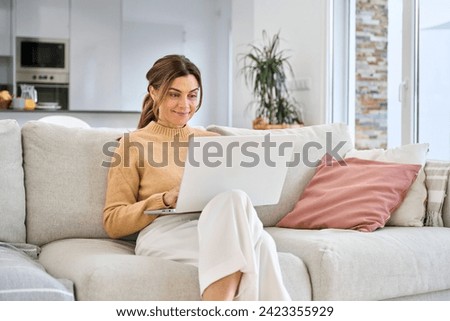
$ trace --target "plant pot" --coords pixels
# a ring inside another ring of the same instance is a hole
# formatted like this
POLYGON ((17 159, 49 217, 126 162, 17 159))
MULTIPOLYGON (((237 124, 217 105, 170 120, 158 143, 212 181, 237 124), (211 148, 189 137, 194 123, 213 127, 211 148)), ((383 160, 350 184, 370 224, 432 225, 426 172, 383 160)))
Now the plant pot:
POLYGON ((299 128, 304 126, 304 124, 272 124, 268 123, 263 119, 259 117, 253 121, 253 129, 262 130, 278 129, 293 128, 299 128))

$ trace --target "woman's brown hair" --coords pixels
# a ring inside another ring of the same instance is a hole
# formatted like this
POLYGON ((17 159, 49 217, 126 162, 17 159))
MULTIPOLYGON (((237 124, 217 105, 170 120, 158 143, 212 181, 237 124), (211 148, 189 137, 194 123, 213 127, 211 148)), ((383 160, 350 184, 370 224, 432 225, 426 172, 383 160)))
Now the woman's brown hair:
POLYGON ((141 116, 138 125, 138 129, 142 128, 149 124, 152 121, 158 121, 158 109, 161 103, 164 99, 173 80, 179 77, 193 75, 196 79, 199 85, 200 92, 199 103, 196 110, 200 108, 202 101, 203 91, 200 72, 196 65, 192 63, 189 59, 182 55, 167 55, 157 60, 146 75, 148 82, 147 93, 144 99, 142 109, 141 116), (153 100, 150 94, 150 89, 151 87, 162 92, 157 101, 153 100))

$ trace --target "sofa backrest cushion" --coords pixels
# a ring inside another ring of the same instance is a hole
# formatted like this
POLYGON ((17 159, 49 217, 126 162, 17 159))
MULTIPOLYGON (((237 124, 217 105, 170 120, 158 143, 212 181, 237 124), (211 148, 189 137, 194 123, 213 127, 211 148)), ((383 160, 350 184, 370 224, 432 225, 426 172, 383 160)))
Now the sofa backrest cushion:
POLYGON ((279 203, 275 205, 259 206, 255 207, 259 217, 265 226, 274 226, 283 217, 293 209, 300 196, 313 176, 316 168, 325 154, 328 153, 339 158, 343 159, 346 153, 353 148, 353 144, 349 130, 345 124, 336 123, 334 124, 307 126, 300 128, 294 128, 271 130, 256 130, 213 125, 210 126, 206 129, 224 135, 265 135, 269 133, 278 134, 295 134, 295 138, 293 142, 294 148, 294 153, 299 159, 298 165, 289 167, 279 203))
POLYGON ((108 168, 102 164, 109 161, 108 153, 114 150, 113 146, 116 141, 123 133, 116 130, 67 128, 58 125, 35 121, 25 123, 22 128, 26 193, 27 201, 27 239, 30 243, 41 245, 59 239, 79 237, 88 238, 98 238, 107 237, 102 224, 102 214, 104 205, 108 168))
POLYGON ((20 128, 16 120, 0 120, 0 241, 4 242, 25 243, 26 239, 25 222, 25 196, 22 152, 20 128))

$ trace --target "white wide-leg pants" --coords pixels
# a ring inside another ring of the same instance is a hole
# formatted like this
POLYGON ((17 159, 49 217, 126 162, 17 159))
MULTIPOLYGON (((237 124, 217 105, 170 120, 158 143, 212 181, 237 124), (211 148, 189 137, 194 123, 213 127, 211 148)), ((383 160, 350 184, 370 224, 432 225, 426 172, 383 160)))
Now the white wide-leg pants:
POLYGON ((155 256, 197 266, 199 271, 199 279, 201 294, 211 284, 220 279, 237 271, 243 272, 236 300, 291 300, 283 283, 275 243, 269 234, 263 230, 263 226, 248 196, 242 191, 233 190, 218 195, 209 202, 201 214, 186 214, 161 216, 140 232, 135 249, 137 255, 155 256))

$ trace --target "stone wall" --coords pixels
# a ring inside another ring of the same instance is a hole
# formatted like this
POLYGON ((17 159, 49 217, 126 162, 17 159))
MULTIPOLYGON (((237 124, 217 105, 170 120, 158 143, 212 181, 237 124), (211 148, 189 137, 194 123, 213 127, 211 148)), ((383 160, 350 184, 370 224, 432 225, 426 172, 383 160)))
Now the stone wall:
POLYGON ((388 45, 387 41, 388 31, 388 0, 356 0, 356 37, 355 41, 356 47, 356 56, 355 111, 355 140, 356 148, 360 149, 383 148, 387 148, 387 74, 388 70, 387 53, 388 45))

